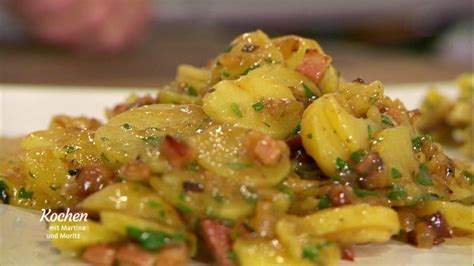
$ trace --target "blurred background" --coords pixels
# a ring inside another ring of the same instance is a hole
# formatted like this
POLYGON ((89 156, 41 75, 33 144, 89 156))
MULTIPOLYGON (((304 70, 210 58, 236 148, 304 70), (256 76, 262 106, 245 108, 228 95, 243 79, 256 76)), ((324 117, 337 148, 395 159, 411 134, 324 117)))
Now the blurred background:
POLYGON ((333 0, 239 0, 159 0, 0 0, 0 83, 113 86, 142 87, 157 87, 173 79, 176 67, 180 62, 201 66, 227 47, 228 43, 240 33, 260 28, 272 36, 287 34, 297 34, 318 40, 327 53, 333 57, 334 64, 348 80, 360 77, 367 81, 380 80, 387 84, 450 80, 460 72, 473 71, 473 4, 471 0, 394 0, 390 1, 368 0, 351 1, 333 0))

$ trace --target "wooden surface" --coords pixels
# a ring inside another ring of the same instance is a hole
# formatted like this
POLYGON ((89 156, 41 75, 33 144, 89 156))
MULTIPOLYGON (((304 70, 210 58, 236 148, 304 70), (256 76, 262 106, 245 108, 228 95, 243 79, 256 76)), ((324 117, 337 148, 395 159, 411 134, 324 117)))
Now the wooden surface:
MULTIPOLYGON (((154 87, 164 84, 172 79, 177 65, 181 63, 187 63, 197 65, 205 65, 209 59, 225 49, 236 33, 213 26, 199 27, 170 27, 156 28, 140 46, 121 55, 79 55, 71 52, 33 44, 0 44, 0 83, 47 84, 74 85, 116 86, 143 87, 154 87)), ((450 80, 461 72, 470 70, 438 61, 432 56, 399 51, 394 51, 347 44, 339 42, 321 41, 322 47, 334 58, 334 63, 346 79, 350 80, 360 77, 367 81, 372 81, 378 79, 387 84, 450 80)))

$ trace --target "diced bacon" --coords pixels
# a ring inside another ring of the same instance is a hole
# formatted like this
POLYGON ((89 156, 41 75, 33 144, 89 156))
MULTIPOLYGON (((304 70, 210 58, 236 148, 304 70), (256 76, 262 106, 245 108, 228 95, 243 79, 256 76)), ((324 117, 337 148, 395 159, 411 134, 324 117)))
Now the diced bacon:
POLYGON ((162 142, 160 147, 160 151, 168 160, 173 167, 179 168, 183 167, 194 159, 195 154, 191 147, 175 138, 167 135, 162 142))
POLYGON ((229 258, 229 253, 232 247, 232 241, 230 229, 225 226, 217 221, 209 219, 205 219, 200 222, 201 227, 203 232, 204 239, 212 254, 217 261, 221 266, 233 266, 237 265, 229 258))
POLYGON ((354 252, 352 247, 348 246, 344 247, 342 247, 342 258, 343 260, 354 261, 354 252))
POLYGON ((351 195, 350 193, 344 186, 339 184, 335 184, 330 187, 328 192, 328 196, 331 202, 333 207, 338 207, 352 203, 351 202, 351 195))
POLYGON ((326 55, 315 49, 307 49, 304 58, 296 68, 296 70, 310 79, 313 83, 317 85, 324 76, 325 71, 331 63, 332 60, 330 56, 326 55))
POLYGON ((82 259, 87 262, 95 266, 112 266, 115 260, 116 252, 116 251, 113 247, 106 245, 94 245, 96 246, 91 246, 86 249, 82 255, 82 259))
POLYGON ((91 164, 92 165, 87 165, 83 168, 81 170, 79 174, 76 178, 77 190, 77 194, 84 197, 96 192, 102 189, 106 186, 112 183, 115 176, 114 172, 106 166, 91 164))
POLYGON ((288 156, 289 152, 288 147, 285 142, 273 139, 268 135, 264 133, 257 131, 252 131, 248 132, 243 141, 243 144, 248 154, 253 160, 265 165, 269 166, 276 165, 280 160, 284 156, 288 156))
POLYGON ((162 249, 156 257, 156 259, 155 266, 184 266, 188 265, 189 256, 187 247, 184 245, 179 245, 177 246, 173 246, 162 249))
POLYGON ((150 266, 154 265, 155 261, 155 257, 141 248, 137 244, 131 243, 127 243, 119 248, 116 255, 117 260, 119 263, 119 265, 123 265, 144 266, 150 266))
POLYGON ((372 175, 373 174, 377 172, 381 172, 382 171, 384 166, 383 162, 381 158, 377 152, 371 152, 364 157, 361 162, 354 165, 354 169, 360 174, 366 176, 372 175))
POLYGON ((140 160, 134 160, 127 163, 121 167, 120 171, 122 176, 124 180, 131 181, 141 181, 146 180, 150 177, 152 173, 151 169, 148 164, 140 160))

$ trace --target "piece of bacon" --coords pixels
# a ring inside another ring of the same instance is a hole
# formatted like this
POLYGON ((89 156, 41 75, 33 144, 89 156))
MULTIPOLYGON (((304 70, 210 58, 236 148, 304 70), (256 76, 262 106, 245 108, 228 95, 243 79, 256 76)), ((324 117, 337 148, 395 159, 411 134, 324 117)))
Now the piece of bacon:
POLYGON ((169 162, 173 167, 180 168, 184 167, 187 164, 191 162, 195 158, 195 154, 191 147, 175 138, 171 136, 166 135, 160 146, 160 152, 167 158, 169 162))
POLYGON ((296 70, 310 79, 313 83, 317 85, 324 76, 324 73, 331 63, 332 59, 331 57, 327 55, 322 53, 316 49, 307 49, 304 56, 303 60, 296 66, 296 70))
POLYGON ((95 266, 112 266, 115 260, 116 253, 116 249, 108 245, 107 245, 100 244, 98 245, 91 246, 86 249, 82 255, 82 259, 87 262, 95 266))
POLYGON ((200 223, 203 233, 204 239, 212 254, 218 263, 222 266, 236 266, 235 262, 229 258, 229 253, 232 248, 232 241, 230 229, 223 224, 215 220, 209 219, 203 219, 200 223))
POLYGON ((264 165, 271 166, 278 164, 281 158, 288 155, 289 151, 288 147, 285 142, 271 138, 269 135, 258 131, 252 130, 247 133, 243 140, 243 144, 248 154, 253 160, 258 162, 264 165))
POLYGON ((184 245, 178 245, 176 246, 172 246, 165 248, 161 249, 156 257, 156 261, 154 265, 157 266, 184 266, 188 265, 189 256, 187 247, 184 245))
POLYGON ((127 162, 125 165, 123 165, 120 170, 122 176, 124 180, 131 181, 143 181, 148 179, 152 174, 152 173, 151 169, 148 164, 140 160, 135 160, 127 162))
POLYGON ((352 246, 344 246, 346 247, 342 247, 342 258, 343 260, 354 261, 355 255, 354 257, 354 252, 352 246))
POLYGON ((151 254, 147 252, 134 243, 127 243, 119 248, 116 255, 116 258, 120 265, 124 265, 145 266, 150 266, 154 265, 156 257, 151 254))
POLYGON ((332 184, 328 191, 328 196, 331 202, 332 206, 337 207, 339 207, 345 205, 351 204, 351 195, 349 191, 342 185, 338 184, 334 184, 333 186, 332 184))
POLYGON ((96 192, 102 189, 106 186, 112 183, 115 176, 113 171, 107 167, 102 165, 90 164, 81 169, 80 174, 76 177, 77 191, 77 195, 84 197, 96 192))

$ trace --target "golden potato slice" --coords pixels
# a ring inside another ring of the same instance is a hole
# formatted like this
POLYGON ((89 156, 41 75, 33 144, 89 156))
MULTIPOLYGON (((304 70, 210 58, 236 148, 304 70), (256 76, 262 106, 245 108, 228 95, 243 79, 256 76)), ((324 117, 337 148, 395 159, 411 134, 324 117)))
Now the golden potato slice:
POLYGON ((243 128, 227 126, 215 126, 198 135, 194 135, 189 139, 189 143, 198 151, 198 162, 202 167, 218 176, 224 177, 230 179, 237 180, 242 184, 253 187, 275 186, 281 182, 290 172, 291 164, 288 155, 282 157, 277 165, 273 166, 263 166, 257 165, 251 161, 242 144, 244 138, 248 130, 243 128))
POLYGON ((105 125, 99 128, 95 135, 95 141, 99 150, 102 152, 103 158, 113 165, 117 165, 134 159, 148 148, 155 148, 159 147, 161 139, 166 134, 177 136, 184 136, 196 133, 209 126, 210 122, 208 117, 204 113, 200 107, 195 105, 185 105, 155 104, 133 109, 115 116, 105 125))
POLYGON ((316 212, 303 218, 295 217, 290 217, 282 219, 278 222, 277 228, 282 236, 284 232, 290 232, 295 229, 300 234, 306 233, 315 237, 319 237, 345 244, 359 244, 371 242, 385 242, 389 240, 392 235, 398 233, 400 226, 397 213, 391 208, 379 206, 373 206, 366 204, 359 204, 355 205, 347 205, 342 207, 326 209, 316 212), (295 222, 298 226, 293 230, 295 222))
POLYGON ((304 148, 309 155, 314 158, 325 174, 331 176, 336 173, 336 169, 335 162, 338 157, 344 160, 348 160, 351 153, 360 149, 367 149, 369 146, 369 128, 376 128, 375 123, 369 120, 356 118, 343 109, 337 100, 335 94, 325 94, 310 105, 304 112, 301 124, 301 134, 304 148))
POLYGON ((49 231, 48 233, 51 237, 52 245, 63 253, 68 253, 74 255, 79 255, 82 250, 89 246, 100 244, 114 243, 123 239, 123 237, 113 231, 110 230, 104 226, 96 222, 90 221, 52 221, 49 225, 49 231))
POLYGON ((235 81, 221 81, 213 87, 214 91, 205 95, 203 99, 203 108, 204 112, 217 122, 228 123, 247 128, 251 128, 271 134, 275 138, 284 139, 297 126, 300 120, 303 109, 303 105, 295 99, 291 88, 296 91, 307 91, 309 97, 317 97, 320 93, 316 88, 307 78, 296 72, 278 65, 260 67, 247 75, 235 81))
POLYGON ((284 36, 272 39, 273 44, 279 49, 283 56, 285 60, 285 65, 291 69, 295 69, 298 64, 302 61, 305 55, 307 49, 314 49, 320 52, 324 52, 323 51, 319 44, 315 40, 304 38, 294 35, 287 35, 289 36, 284 36))
POLYGON ((110 185, 98 192, 91 195, 81 202, 80 206, 85 209, 98 212, 105 211, 120 211, 132 215, 153 220, 174 228, 183 228, 184 226, 178 214, 173 207, 163 200, 160 196, 156 195, 153 191, 143 185, 130 182, 110 185))

